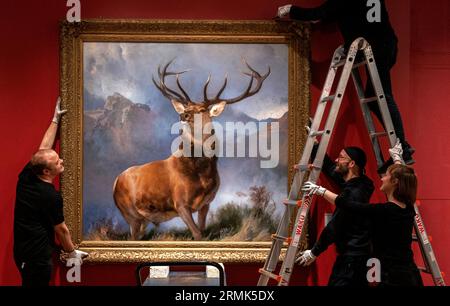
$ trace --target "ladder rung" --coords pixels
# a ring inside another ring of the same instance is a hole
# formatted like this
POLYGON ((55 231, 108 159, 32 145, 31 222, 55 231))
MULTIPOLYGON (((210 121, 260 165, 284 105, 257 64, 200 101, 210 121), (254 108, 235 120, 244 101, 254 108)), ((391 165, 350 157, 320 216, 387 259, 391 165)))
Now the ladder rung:
POLYGON ((368 103, 373 102, 378 100, 378 98, 376 97, 373 97, 369 98, 364 98, 360 100, 362 104, 363 103, 368 103))
POLYGON ((419 270, 425 273, 431 274, 431 271, 424 267, 418 267, 419 270))
MULTIPOLYGON (((347 59, 345 58, 341 60, 332 66, 334 68, 340 67, 346 64, 347 63, 347 59)), ((356 68, 366 64, 368 62, 365 60, 362 61, 357 63, 352 66, 352 68, 356 68)))
MULTIPOLYGON (((416 242, 420 241, 419 240, 417 235, 416 234, 412 234, 412 240, 416 242)), ((427 237, 429 242, 432 242, 432 236, 428 235, 430 236, 427 237)))
POLYGON ((322 168, 316 165, 312 164, 312 168, 314 169, 321 170, 322 168))
POLYGON ((345 58, 341 60, 332 66, 334 68, 340 67, 344 65, 345 65, 346 61, 346 58, 345 58))
POLYGON ((386 132, 373 132, 375 133, 371 133, 370 136, 371 137, 373 138, 382 136, 386 136, 389 134, 386 132))
POLYGON ((288 241, 292 238, 280 236, 276 234, 272 234, 272 239, 277 240, 288 241))
POLYGON ((301 207, 299 206, 301 206, 301 202, 303 201, 300 200, 291 200, 287 199, 282 202, 286 205, 293 205, 301 207))
POLYGON ((335 96, 336 95, 331 95, 326 97, 325 97, 320 101, 322 102, 331 101, 329 100, 334 100, 335 96))
POLYGON ((259 273, 264 275, 279 282, 282 278, 281 276, 270 272, 265 270, 262 267, 260 270, 259 268, 259 273))
POLYGON ((325 132, 324 130, 320 131, 314 131, 309 134, 310 137, 314 137, 323 135, 325 132))
POLYGON ((368 61, 364 60, 360 62, 359 62, 355 64, 354 64, 352 68, 354 69, 366 64, 367 62, 368 61))
POLYGON ((298 164, 293 166, 295 170, 304 171, 310 170, 312 169, 321 170, 322 168, 313 164, 304 165, 298 164))
POLYGON ((310 165, 306 165, 296 164, 298 165, 294 165, 294 169, 297 170, 302 171, 302 172, 306 171, 310 169, 310 165))

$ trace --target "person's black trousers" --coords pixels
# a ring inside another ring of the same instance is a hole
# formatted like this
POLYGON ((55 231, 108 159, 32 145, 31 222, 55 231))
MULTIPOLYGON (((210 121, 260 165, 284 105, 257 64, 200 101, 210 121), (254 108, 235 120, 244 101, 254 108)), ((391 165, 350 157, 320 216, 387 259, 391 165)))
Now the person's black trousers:
POLYGON ((406 264, 396 264, 390 263, 386 261, 381 261, 381 282, 379 287, 387 287, 404 286, 419 287, 423 286, 423 283, 420 272, 417 267, 414 263, 406 264))
POLYGON ((16 261, 17 268, 18 268, 21 275, 22 281, 22 287, 41 287, 48 286, 51 278, 52 269, 52 265, 51 261, 34 263, 32 262, 22 262, 16 261))
MULTIPOLYGON (((395 65, 397 56, 398 49, 396 41, 386 41, 383 46, 380 46, 373 50, 376 64, 381 84, 382 84, 387 104, 391 117, 396 135, 400 140, 404 148, 408 146, 406 142, 403 124, 399 109, 394 99, 392 88, 390 73, 391 68, 395 65)), ((378 103, 377 101, 369 103, 369 108, 376 115, 380 122, 384 125, 378 103)), ((371 97, 375 96, 375 92, 371 82, 369 73, 365 93, 365 97, 371 97)))
POLYGON ((350 256, 338 255, 335 262, 333 266, 332 272, 329 279, 328 286, 337 286, 360 287, 368 287, 367 272, 368 271, 367 264, 368 256, 350 256))

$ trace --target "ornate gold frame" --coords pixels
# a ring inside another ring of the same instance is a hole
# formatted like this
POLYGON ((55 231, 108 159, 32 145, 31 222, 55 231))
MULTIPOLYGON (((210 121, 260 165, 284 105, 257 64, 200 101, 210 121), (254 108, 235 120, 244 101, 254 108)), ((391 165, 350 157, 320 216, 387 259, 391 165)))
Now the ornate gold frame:
MULTIPOLYGON (((287 44, 289 48, 289 139, 288 158, 290 167, 298 161, 306 138, 304 127, 308 119, 310 96, 309 90, 310 80, 309 53, 309 28, 306 24, 285 22, 279 23, 272 21, 203 21, 181 20, 90 20, 79 23, 61 22, 61 95, 63 108, 71 110, 63 118, 61 130, 61 155, 65 162, 66 169, 61 181, 64 209, 66 222, 71 231, 73 239, 84 250, 90 253, 89 261, 102 262, 121 262, 206 260, 222 262, 262 262, 267 256, 272 242, 128 242, 82 241, 82 195, 83 125, 82 92, 83 42, 94 41, 202 42, 257 43, 274 43, 287 44)), ((289 184, 292 180, 294 170, 289 170, 289 184)))

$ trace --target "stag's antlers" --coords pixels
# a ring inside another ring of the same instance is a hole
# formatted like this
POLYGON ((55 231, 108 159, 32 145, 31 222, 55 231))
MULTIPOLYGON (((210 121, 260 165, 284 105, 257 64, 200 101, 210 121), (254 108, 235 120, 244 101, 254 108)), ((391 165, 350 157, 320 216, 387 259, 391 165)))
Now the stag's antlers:
POLYGON ((180 102, 185 104, 191 100, 189 96, 186 92, 182 87, 179 80, 179 75, 189 71, 190 70, 186 70, 179 72, 167 72, 168 66, 175 60, 170 60, 163 68, 161 72, 161 66, 158 66, 159 85, 152 76, 152 80, 155 85, 160 91, 164 96, 170 100, 174 99, 180 102), (165 83, 165 77, 169 75, 176 75, 177 84, 183 95, 183 96, 174 90, 167 87, 165 83))
MULTIPOLYGON (((228 99, 219 98, 225 89, 228 81, 226 75, 223 85, 213 99, 208 99, 207 90, 211 78, 211 74, 208 78, 203 88, 204 99, 203 103, 207 106, 223 101, 224 101, 228 104, 232 104, 254 95, 259 92, 265 79, 267 78, 271 71, 269 66, 268 71, 265 75, 262 75, 255 70, 244 60, 244 63, 251 72, 244 72, 242 73, 251 77, 251 78, 245 91, 240 95, 234 98, 228 99), (253 91, 252 88, 255 78, 257 83, 253 91)), ((160 67, 158 67, 159 85, 152 76, 152 81, 165 97, 169 99, 175 99, 185 104, 188 102, 192 101, 187 93, 182 87, 179 80, 179 75, 188 71, 186 70, 179 72, 167 72, 167 68, 173 61, 172 59, 163 67, 162 72, 160 67), (170 75, 176 75, 177 85, 181 92, 181 94, 167 87, 165 83, 165 77, 170 75)))
POLYGON ((228 104, 232 104, 240 101, 246 98, 254 95, 259 92, 265 79, 267 78, 271 71, 269 66, 268 68, 268 72, 263 76, 255 70, 244 60, 243 60, 245 64, 251 72, 242 72, 246 75, 251 76, 249 83, 246 90, 240 95, 234 98, 228 99, 224 99, 220 98, 220 96, 224 90, 227 84, 227 77, 226 75, 224 83, 219 91, 215 97, 211 100, 207 98, 207 87, 209 83, 210 77, 205 84, 204 91, 204 95, 205 103, 209 105, 224 101, 228 104), (253 82, 256 78, 257 84, 253 90, 252 89, 253 82))

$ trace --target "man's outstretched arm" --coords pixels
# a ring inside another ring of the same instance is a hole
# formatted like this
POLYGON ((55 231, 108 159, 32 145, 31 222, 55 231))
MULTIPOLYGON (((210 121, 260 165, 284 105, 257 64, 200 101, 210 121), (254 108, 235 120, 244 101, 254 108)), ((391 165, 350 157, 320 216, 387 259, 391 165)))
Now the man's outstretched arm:
POLYGON ((308 196, 317 195, 321 196, 325 199, 330 203, 334 205, 335 204, 335 200, 338 195, 334 193, 319 185, 317 185, 311 182, 312 181, 307 181, 302 187, 302 191, 308 195, 308 196))
POLYGON ((57 103, 55 107, 54 117, 53 118, 43 138, 39 147, 39 149, 50 149, 53 147, 58 128, 59 123, 60 119, 67 111, 68 110, 63 110, 61 111, 60 107, 60 103, 61 99, 58 97, 57 103))
POLYGON ((287 16, 294 20, 307 21, 313 21, 328 20, 333 19, 337 12, 337 6, 341 3, 336 3, 339 1, 331 0, 327 0, 321 5, 317 7, 313 8, 305 8, 290 4, 279 7, 277 13, 277 17, 282 18, 287 16))
POLYGON ((61 244, 64 251, 69 253, 75 250, 75 248, 71 238, 70 232, 65 223, 66 222, 63 222, 59 224, 54 226, 54 229, 59 241, 61 244))

